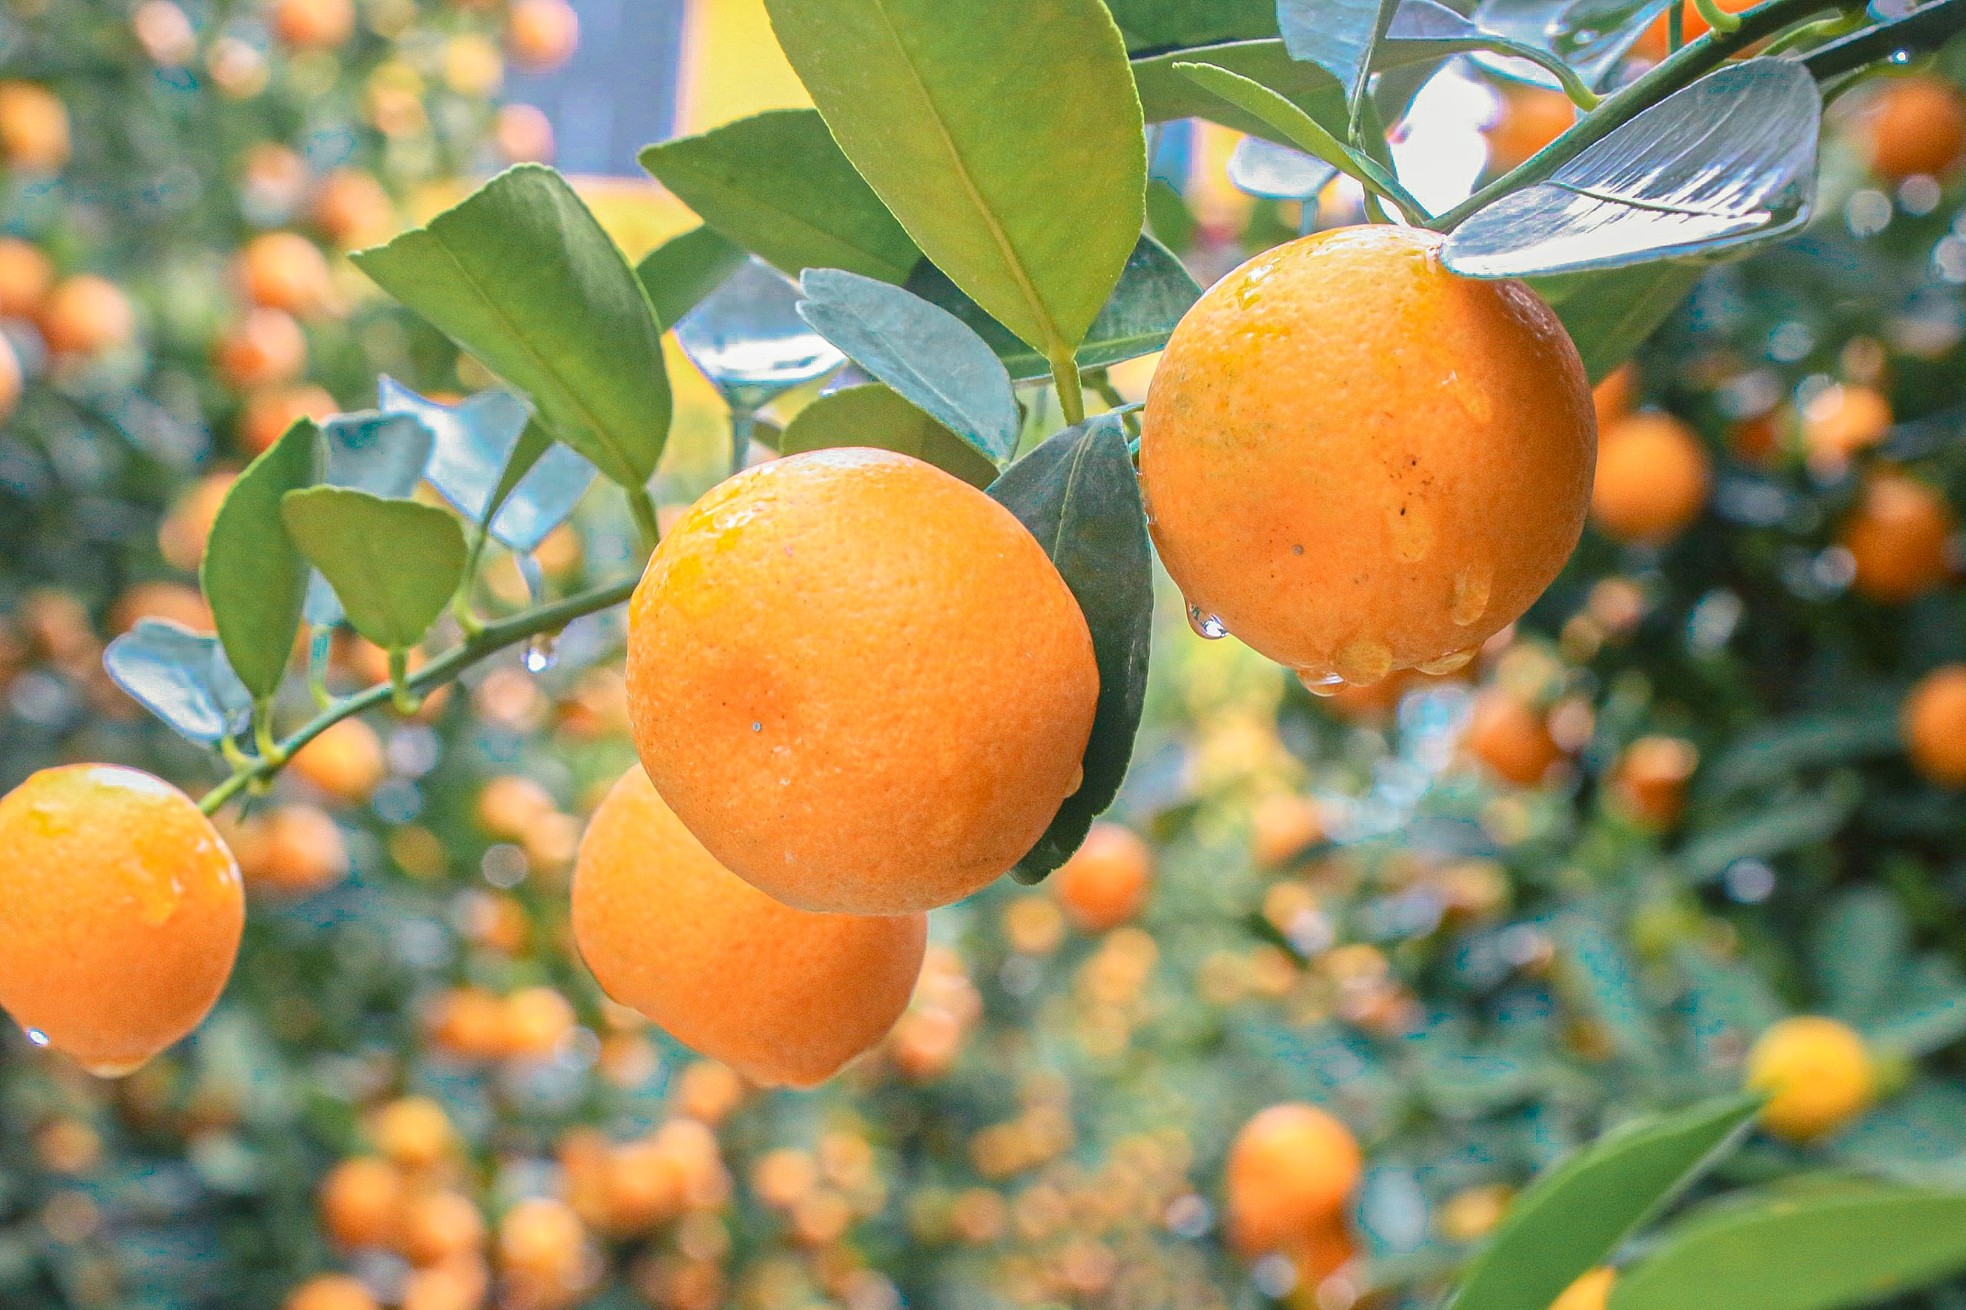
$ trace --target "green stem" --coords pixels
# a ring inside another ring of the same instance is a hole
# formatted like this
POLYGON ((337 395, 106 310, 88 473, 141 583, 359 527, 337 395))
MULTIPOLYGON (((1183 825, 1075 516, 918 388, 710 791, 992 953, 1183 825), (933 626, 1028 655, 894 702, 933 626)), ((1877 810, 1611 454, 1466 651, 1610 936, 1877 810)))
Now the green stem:
POLYGON ((1685 46, 1621 90, 1605 99, 1600 107, 1527 161, 1475 192, 1470 198, 1432 221, 1429 227, 1448 233, 1473 214, 1503 196, 1544 181, 1564 165, 1638 115, 1723 64, 1730 56, 1797 23, 1843 6, 1843 0, 1770 0, 1738 16, 1739 24, 1731 33, 1715 30, 1685 46))
POLYGON ((730 477, 744 471, 748 464, 750 450, 757 427, 757 410, 748 406, 733 406, 730 414, 731 428, 730 477))
POLYGON ((1695 7, 1713 31, 1725 34, 1733 32, 1739 28, 1741 20, 1736 16, 1721 9, 1716 0, 1694 0, 1695 7))
MULTIPOLYGON (((541 633, 557 631, 574 620, 625 603, 640 580, 632 577, 492 624, 403 680, 402 686, 419 697, 454 680, 468 668, 502 650, 518 645, 541 633)), ((212 814, 250 785, 270 781, 291 756, 334 724, 390 701, 398 689, 394 681, 376 685, 330 706, 268 751, 263 743, 261 753, 205 794, 199 805, 206 814, 212 814)))
POLYGON ((1067 347, 1052 352, 1049 359, 1051 371, 1066 426, 1075 426, 1085 421, 1085 405, 1081 379, 1074 352, 1067 347))
POLYGON ((1674 0, 1668 12, 1668 54, 1675 53, 1682 48, 1685 43, 1683 0, 1674 0))
POLYGON ((646 488, 638 487, 627 490, 629 506, 637 528, 644 554, 651 554, 659 543, 661 535, 656 508, 646 488))
POLYGON ((422 697, 413 692, 409 685, 408 674, 408 649, 396 648, 389 651, 388 664, 393 705, 404 716, 415 714, 422 705, 422 697))

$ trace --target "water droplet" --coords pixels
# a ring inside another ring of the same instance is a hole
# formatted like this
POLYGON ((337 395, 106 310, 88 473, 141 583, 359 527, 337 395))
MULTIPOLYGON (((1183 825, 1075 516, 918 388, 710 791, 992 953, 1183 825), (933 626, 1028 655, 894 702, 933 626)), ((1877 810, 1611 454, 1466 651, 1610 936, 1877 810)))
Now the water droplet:
POLYGON ((527 672, 536 675, 543 674, 553 669, 557 663, 559 634, 555 633, 537 634, 527 641, 523 654, 523 664, 527 672))
POLYGON ((1312 668, 1296 669, 1296 676, 1309 694, 1323 698, 1334 696, 1345 684, 1344 678, 1334 672, 1312 668))
POLYGON ((1069 797, 1076 794, 1084 786, 1085 774, 1082 762, 1077 768, 1065 794, 1069 797))
POLYGON ((751 726, 751 730, 755 733, 759 733, 762 732, 762 723, 759 721, 754 721, 751 726))
POLYGON ((1435 535, 1433 517, 1418 506, 1404 504, 1389 512, 1387 521, 1394 557, 1402 563, 1414 563, 1424 558, 1432 548, 1435 535))
POLYGON ((1432 676, 1439 676, 1456 672, 1468 665, 1479 651, 1479 647, 1468 647, 1416 665, 1419 671, 1432 676))
POLYGON ((1337 671, 1347 683, 1361 687, 1373 685, 1381 681, 1392 671, 1393 657, 1390 648, 1375 640, 1367 638, 1349 642, 1339 651, 1335 661, 1337 671))
POLYGON ((1220 618, 1207 612, 1200 605, 1190 604, 1187 608, 1188 621, 1191 628, 1197 635, 1207 640, 1218 640, 1228 636, 1228 630, 1220 618))
POLYGON ((1476 566, 1461 571, 1455 577, 1449 618, 1458 626, 1468 627, 1479 621, 1488 610, 1492 592, 1493 570, 1484 566, 1476 566))
POLYGON ((37 1048, 47 1048, 50 1044, 50 1038, 40 1030, 30 1027, 23 1030, 28 1041, 37 1048))
POLYGON ((119 1079, 129 1076, 143 1067, 148 1061, 146 1057, 127 1061, 77 1062, 84 1071, 100 1079, 119 1079))

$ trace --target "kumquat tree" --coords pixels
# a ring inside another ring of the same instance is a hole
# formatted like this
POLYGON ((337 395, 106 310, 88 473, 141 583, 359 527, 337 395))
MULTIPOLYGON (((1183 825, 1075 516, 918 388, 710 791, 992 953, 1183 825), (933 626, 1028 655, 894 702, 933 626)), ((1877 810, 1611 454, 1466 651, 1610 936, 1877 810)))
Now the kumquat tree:
POLYGON ((648 0, 0 0, 0 1008, 0 1306, 359 1310, 1208 1308, 1320 1310, 1958 1310, 1966 1293, 1966 226, 1966 0, 648 0), (631 181, 553 168, 696 78, 631 181), (627 43, 665 13, 665 70, 627 43))

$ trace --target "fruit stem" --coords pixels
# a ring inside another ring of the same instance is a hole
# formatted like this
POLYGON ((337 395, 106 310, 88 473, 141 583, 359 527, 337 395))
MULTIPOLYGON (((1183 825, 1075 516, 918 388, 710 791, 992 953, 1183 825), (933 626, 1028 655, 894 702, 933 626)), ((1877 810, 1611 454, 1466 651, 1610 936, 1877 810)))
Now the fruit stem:
POLYGON ((1730 33, 1715 29, 1688 44, 1618 92, 1606 98, 1599 107, 1522 164, 1483 187, 1459 205, 1434 219, 1429 225, 1439 232, 1449 232, 1475 213, 1501 197, 1546 180, 1562 166, 1635 117, 1725 62, 1730 56, 1802 20, 1843 7, 1843 0, 1769 0, 1738 16, 1738 25, 1730 33))
MULTIPOLYGON (((456 679, 469 668, 492 655, 546 632, 556 631, 578 618, 626 603, 640 579, 633 577, 495 622, 401 681, 402 689, 421 696, 456 679)), ((336 723, 387 702, 399 691, 395 680, 375 685, 333 704, 282 741, 274 743, 268 730, 259 755, 246 760, 231 776, 207 791, 199 806, 209 816, 250 785, 270 781, 293 754, 336 723)))
POLYGON ((1674 0, 1668 12, 1668 54, 1676 53, 1685 45, 1684 18, 1684 9, 1683 0, 1674 0))
POLYGON ((1085 421, 1085 404, 1081 379, 1074 353, 1070 348, 1056 348, 1049 354, 1049 361, 1054 384, 1067 426, 1077 426, 1085 421))
POLYGON ((410 688, 408 678, 408 649, 396 648, 389 651, 388 662, 393 703, 398 712, 407 716, 417 713, 423 699, 410 688))
POLYGON ((1737 16, 1722 10, 1715 0, 1694 0, 1695 7, 1712 30, 1725 34, 1735 31, 1740 25, 1740 20, 1737 16))

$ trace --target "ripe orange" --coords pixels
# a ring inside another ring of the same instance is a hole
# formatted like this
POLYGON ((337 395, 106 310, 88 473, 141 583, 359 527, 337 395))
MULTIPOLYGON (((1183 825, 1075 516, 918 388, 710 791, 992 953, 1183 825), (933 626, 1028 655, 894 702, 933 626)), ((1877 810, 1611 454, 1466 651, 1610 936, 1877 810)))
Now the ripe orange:
POLYGON ((1699 764, 1699 753, 1692 743, 1678 737, 1650 736, 1633 741, 1614 766, 1612 790, 1621 808, 1634 819, 1653 828, 1668 828, 1677 823, 1684 808, 1686 785, 1699 764))
POLYGON ((514 1284, 515 1302, 524 1305, 555 1305, 575 1289, 581 1279, 586 1233, 578 1216, 565 1202, 551 1198, 535 1198, 519 1202, 500 1219, 497 1235, 497 1255, 500 1271, 514 1284))
POLYGON ((1538 153, 1577 122, 1577 108, 1562 91, 1510 83, 1502 91, 1502 105, 1497 121, 1485 130, 1493 167, 1501 171, 1512 168, 1538 153))
POLYGON ((353 34, 356 20, 354 0, 272 0, 268 15, 269 25, 279 40, 290 48, 304 50, 335 49, 345 44, 353 34))
POLYGON ((1609 374, 1593 389, 1592 396, 1600 433, 1632 412, 1639 389, 1639 381, 1636 368, 1632 363, 1626 363, 1609 374))
POLYGON ((215 828, 182 792, 147 773, 106 765, 72 765, 37 772, 0 802, 0 942, 0 1003, 17 1022, 101 1077, 127 1074, 191 1031, 212 1007, 230 974, 243 927, 244 901, 238 869, 215 828))
POLYGON ((11 167, 33 173, 54 173, 67 163, 71 153, 69 113, 62 101, 52 92, 39 84, 20 81, 0 82, 0 153, 11 167))
POLYGON ((1088 932, 1103 932, 1133 919, 1140 911, 1150 894, 1154 856, 1148 844, 1132 831, 1116 823, 1102 822, 1094 823, 1083 845, 1053 876, 1056 892, 1075 925, 1088 932))
POLYGON ((488 990, 476 987, 461 987, 445 993, 435 1002, 428 1020, 429 1039, 436 1048, 461 1059, 476 1060, 494 1060, 505 1053, 506 1011, 504 1001, 488 990))
POLYGON ((1565 757, 1551 735, 1546 716, 1511 692, 1493 686, 1477 694, 1463 744, 1468 753, 1499 778, 1520 787, 1533 786, 1543 781, 1552 767, 1565 757))
POLYGON ((1648 411, 1624 418, 1603 432, 1591 499, 1592 519, 1603 532, 1619 541, 1662 545, 1676 538, 1697 518, 1706 503, 1711 483, 1711 468, 1705 449, 1692 431, 1672 415, 1648 411))
POLYGON ((391 1242, 398 1228, 405 1198, 402 1175, 395 1165, 384 1159, 364 1156, 345 1160, 332 1167, 322 1182, 319 1194, 320 1223, 331 1239, 347 1248, 377 1248, 391 1242))
POLYGON ((1350 1131, 1329 1113, 1305 1103, 1284 1103, 1262 1110, 1242 1127, 1231 1146, 1226 1172, 1228 1238, 1236 1250, 1247 1256, 1282 1250, 1312 1238, 1339 1221, 1362 1173, 1362 1154, 1350 1131))
POLYGON ((506 1056, 519 1059, 538 1059, 552 1054, 576 1025, 576 1016, 570 1003, 558 992, 548 987, 532 987, 519 990, 506 998, 502 1005, 500 1049, 506 1056))
MULTIPOLYGON (((1662 13, 1648 28, 1633 48, 1634 52, 1656 63, 1666 57, 1670 50, 1669 18, 1662 13)), ((1684 42, 1691 42, 1708 34, 1712 29, 1695 5, 1678 0, 1683 10, 1682 38, 1684 42)), ((1726 13, 1737 14, 1753 6, 1758 0, 1719 0, 1719 8, 1726 13)))
POLYGON ((12 417, 18 406, 24 384, 24 375, 18 354, 7 337, 0 336, 0 424, 12 417))
POLYGON ((1325 827, 1322 808, 1314 797, 1287 794, 1268 796, 1257 805, 1252 815, 1251 856, 1258 868, 1276 869, 1324 839, 1325 827))
POLYGON ((26 319, 38 316, 55 281, 53 261, 36 245, 16 237, 0 237, 0 317, 26 319))
POLYGON ((1881 442, 1895 420, 1889 400, 1872 387, 1840 384, 1826 388, 1805 406, 1802 417, 1803 441, 1807 459, 1812 466, 1830 473, 1841 470, 1854 455, 1881 442))
POLYGON ((370 1135, 381 1155, 405 1169, 425 1169, 437 1163, 450 1153, 454 1142, 454 1133, 448 1115, 440 1104, 426 1097, 410 1096, 390 1102, 377 1111, 370 1125, 370 1135))
POLYGON ((484 1218, 477 1206, 467 1197, 453 1189, 441 1188, 418 1194, 410 1199, 404 1209, 398 1243, 401 1253, 415 1266, 430 1266, 458 1256, 483 1250, 487 1232, 484 1218))
POLYGON ((1604 1310, 1617 1277, 1614 1269, 1602 1266, 1591 1270, 1580 1276, 1551 1304, 1550 1310, 1604 1310))
POLYGON ((661 542, 630 604, 627 675, 634 738, 650 777, 679 818, 723 865, 784 903, 813 910, 896 915, 958 901, 1006 871, 1034 845, 1079 780, 1099 687, 1092 642, 1076 600, 1037 542, 1010 512, 975 488, 919 460, 880 450, 834 448, 781 459, 733 477, 701 499, 661 542))
POLYGON ((1951 577, 1950 540, 1958 524, 1942 494, 1926 484, 1894 471, 1881 471, 1868 478, 1856 506, 1842 528, 1841 543, 1851 554, 1855 567, 1853 590, 1878 603, 1894 604, 1908 602, 1941 586, 1951 577))
POLYGON ((294 387, 278 387, 256 391, 248 396, 239 416, 238 431, 239 444, 249 454, 258 454, 269 448, 299 419, 308 418, 321 422, 338 412, 338 406, 333 396, 320 386, 308 384, 294 387))
POLYGON ((782 905, 729 873, 690 835, 637 767, 622 776, 596 811, 582 841, 572 885, 572 928, 579 952, 610 998, 647 1016, 685 1044, 766 1084, 817 1085, 880 1039, 904 1009, 920 972, 926 941, 926 916, 868 917, 816 914, 782 905))
POLYGON ((1770 1094, 1762 1115, 1763 1126, 1773 1135, 1797 1142, 1809 1141, 1835 1131, 1867 1110, 1877 1095, 1877 1072, 1873 1058, 1860 1035, 1844 1024, 1822 1016, 1798 1016, 1775 1023, 1755 1043, 1747 1059, 1747 1087, 1770 1094))
POLYGON ((394 206, 387 192, 373 175, 358 169, 344 168, 328 174, 313 197, 312 220, 330 240, 340 247, 353 248, 375 244, 387 239, 396 225, 394 206))
POLYGON ((1376 683, 1398 669, 1458 667, 1489 637, 1516 619, 1553 579, 1580 537, 1593 469, 1595 426, 1589 386, 1575 350, 1553 313, 1519 282, 1459 279, 1439 266, 1437 235, 1387 225, 1320 232, 1261 255, 1211 288, 1179 325, 1156 372, 1145 411, 1140 467, 1156 543, 1200 630, 1231 633, 1316 686, 1376 683))
POLYGON ((1902 733, 1911 761, 1921 774, 1937 785, 1953 788, 1966 788, 1966 664, 1954 664, 1935 670, 1916 684, 1904 702, 1901 717, 1902 733))
POLYGON ((296 232, 269 232, 256 237, 244 248, 239 258, 241 284, 248 299, 255 305, 282 310, 304 319, 324 312, 333 300, 332 276, 325 257, 314 243, 296 232))
POLYGON ((576 51, 579 33, 578 16, 567 0, 514 0, 506 18, 505 43, 515 65, 528 72, 539 73, 551 71, 565 64, 576 51))
POLYGON ((308 342, 298 322, 284 310, 256 308, 229 327, 214 346, 214 364, 226 383, 242 391, 290 382, 305 370, 308 356, 308 342))
POLYGON ((297 775, 332 797, 350 804, 365 802, 387 774, 387 765, 380 739, 374 729, 360 719, 350 718, 334 724, 295 754, 288 767, 297 775))
POLYGON ((482 1310, 487 1301, 490 1279, 482 1254, 472 1253, 412 1271, 403 1283, 398 1310, 482 1310))
POLYGON ((355 1278, 343 1275, 319 1275, 295 1287, 284 1302, 284 1310, 379 1310, 379 1304, 364 1284, 355 1278))
POLYGON ((218 512, 237 475, 228 470, 209 473, 202 477, 178 497, 159 527, 158 544, 163 558, 174 567, 186 572, 194 572, 202 560, 207 540, 218 512))
POLYGON ((80 275, 64 280, 55 287, 42 308, 39 327, 50 350, 59 355, 93 355, 122 346, 134 338, 136 327, 134 311, 125 295, 112 281, 93 275, 80 275))
POLYGON ((1873 172, 1888 180, 1897 181, 1916 175, 1944 175, 1966 154, 1966 101, 1952 84, 1937 76, 1919 74, 1885 81, 1865 107, 1858 135, 1873 172))
POLYGON ((285 803, 242 825, 234 844, 243 875, 252 887, 281 896, 306 897, 340 882, 350 872, 349 854, 343 834, 330 815, 315 805, 285 803))
POLYGON ((506 163, 551 163, 556 153, 555 134, 550 120, 543 111, 532 105, 514 103, 500 107, 494 122, 493 140, 499 158, 506 163))

